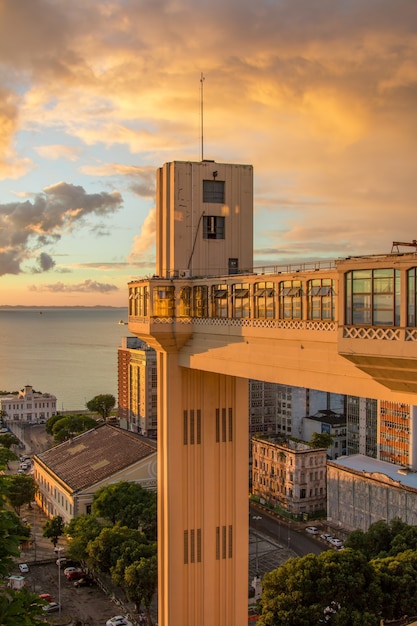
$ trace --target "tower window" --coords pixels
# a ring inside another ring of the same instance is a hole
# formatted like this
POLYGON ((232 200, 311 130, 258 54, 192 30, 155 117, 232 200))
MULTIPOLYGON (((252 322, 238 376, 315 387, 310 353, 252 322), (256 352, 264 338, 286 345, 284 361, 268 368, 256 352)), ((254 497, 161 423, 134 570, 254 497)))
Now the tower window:
POLYGON ((225 239, 225 218, 220 216, 203 216, 203 239, 225 239))
POLYGON ((225 181, 209 180, 203 180, 203 202, 209 203, 213 203, 224 204, 225 198, 225 181))

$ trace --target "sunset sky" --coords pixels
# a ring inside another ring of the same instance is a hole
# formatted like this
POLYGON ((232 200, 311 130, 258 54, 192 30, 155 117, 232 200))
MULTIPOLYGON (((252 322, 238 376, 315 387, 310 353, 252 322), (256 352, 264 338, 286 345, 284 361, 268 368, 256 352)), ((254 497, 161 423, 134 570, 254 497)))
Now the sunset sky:
POLYGON ((127 281, 153 273, 155 265, 155 170, 169 160, 201 160, 200 95, 203 84, 204 106, 204 157, 221 162, 253 164, 255 182, 255 266, 391 252, 392 242, 417 239, 417 0, 51 0, 0 0, 0 305, 127 305, 127 281))

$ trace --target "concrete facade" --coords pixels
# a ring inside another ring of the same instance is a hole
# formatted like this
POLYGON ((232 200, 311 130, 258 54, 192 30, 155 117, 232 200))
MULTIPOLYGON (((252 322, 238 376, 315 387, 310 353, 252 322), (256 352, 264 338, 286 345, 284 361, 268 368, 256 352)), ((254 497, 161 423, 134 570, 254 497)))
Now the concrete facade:
POLYGON ((315 514, 326 511, 326 449, 316 449, 303 442, 272 436, 268 437, 253 437, 252 442, 252 495, 259 497, 262 503, 266 503, 273 508, 277 506, 283 510, 295 516, 315 514))
POLYGON ((355 455, 348 457, 341 457, 335 461, 329 461, 327 467, 327 512, 329 521, 337 522, 348 531, 358 529, 366 531, 372 523, 382 520, 389 522, 397 518, 410 525, 417 525, 417 473, 410 471, 406 468, 397 466, 361 455, 355 455))
POLYGON ((246 621, 247 537, 248 379, 252 379, 339 394, 352 395, 413 404, 417 395, 416 320, 417 298, 417 254, 393 254, 253 269, 253 187, 251 166, 204 162, 167 164, 157 173, 157 260, 155 277, 129 282, 129 330, 157 350, 159 393, 158 402, 159 626, 240 626, 246 621))

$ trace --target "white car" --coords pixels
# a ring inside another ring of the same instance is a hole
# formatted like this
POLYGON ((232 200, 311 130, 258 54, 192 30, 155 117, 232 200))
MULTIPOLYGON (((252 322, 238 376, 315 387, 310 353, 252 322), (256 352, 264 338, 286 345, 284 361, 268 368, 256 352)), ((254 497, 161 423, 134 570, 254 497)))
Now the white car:
POLYGON ((318 528, 314 526, 309 526, 305 528, 305 531, 310 534, 317 535, 319 534, 318 528))
POLYGON ((133 626, 131 622, 126 618, 126 617, 118 615, 120 616, 115 616, 111 618, 106 622, 106 626, 133 626))
POLYGON ((331 537, 328 541, 330 544, 336 547, 340 547, 339 548, 344 545, 341 539, 331 537))
POLYGON ((22 563, 20 564, 19 565, 19 569, 21 573, 27 573, 29 572, 29 568, 27 564, 26 563, 22 563))
POLYGON ((324 533, 320 535, 320 538, 324 540, 325 541, 329 542, 330 539, 332 539, 332 535, 331 535, 328 533, 324 533))

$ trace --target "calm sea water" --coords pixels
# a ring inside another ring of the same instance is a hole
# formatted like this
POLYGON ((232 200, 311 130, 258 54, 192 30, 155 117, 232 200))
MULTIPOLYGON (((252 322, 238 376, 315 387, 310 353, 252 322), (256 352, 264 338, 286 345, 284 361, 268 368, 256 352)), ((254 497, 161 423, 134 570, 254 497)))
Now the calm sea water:
POLYGON ((119 320, 127 321, 127 309, 121 308, 98 309, 93 308, 77 309, 64 308, 42 309, 28 308, 0 309, 0 391, 16 391, 29 384, 37 391, 50 393, 56 396, 58 410, 76 410, 85 409, 85 403, 98 394, 113 394, 117 400, 117 349, 121 344, 121 337, 130 335, 127 325, 118 325, 119 320))

